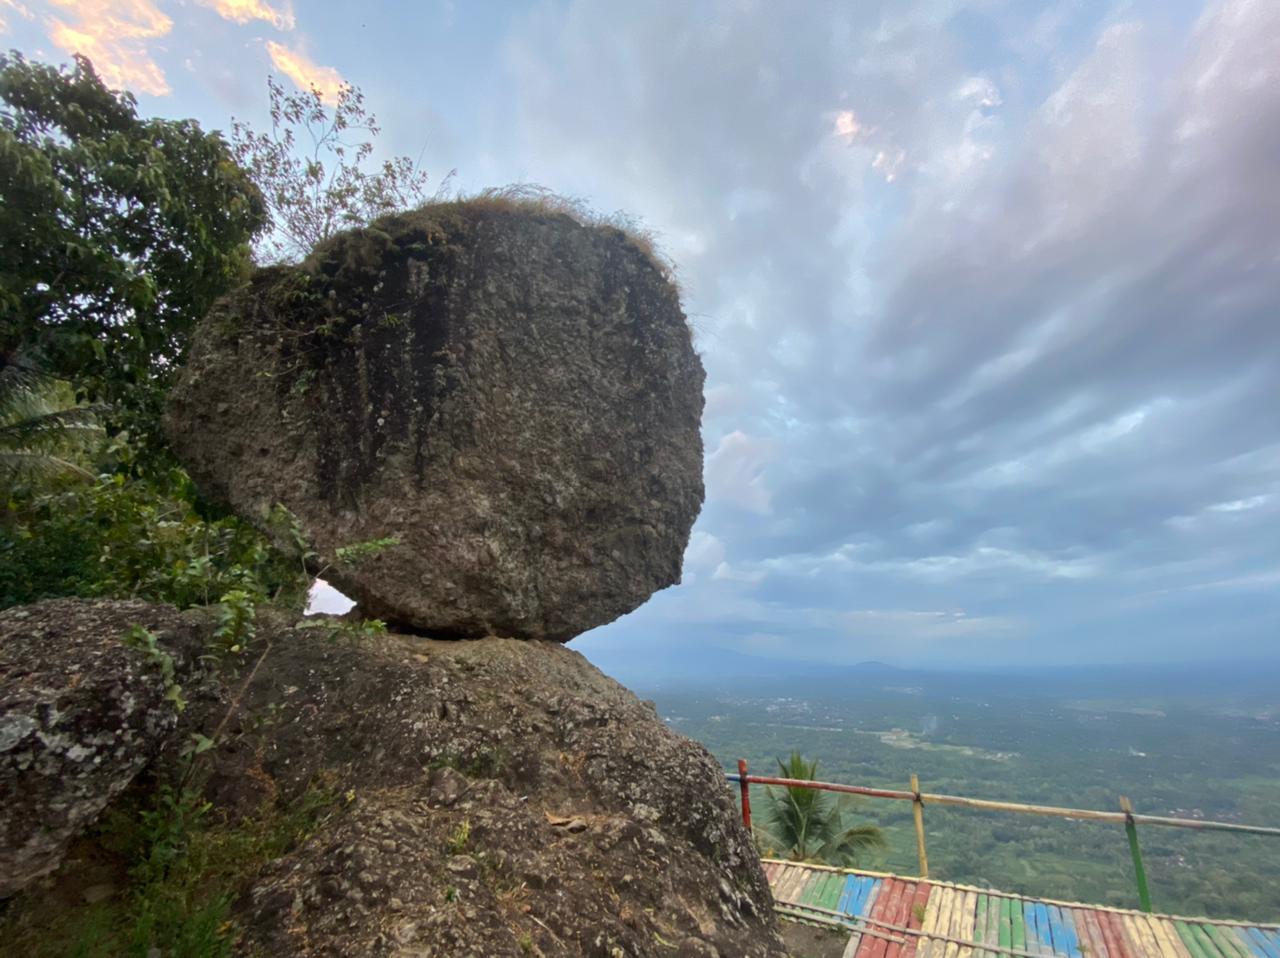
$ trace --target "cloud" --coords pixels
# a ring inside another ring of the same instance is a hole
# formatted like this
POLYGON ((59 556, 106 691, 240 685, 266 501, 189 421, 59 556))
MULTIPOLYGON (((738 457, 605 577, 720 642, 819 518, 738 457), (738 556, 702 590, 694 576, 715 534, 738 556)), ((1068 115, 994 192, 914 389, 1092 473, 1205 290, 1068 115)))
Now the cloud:
POLYGON ((302 90, 307 91, 315 90, 323 100, 329 103, 335 103, 346 82, 338 71, 331 67, 318 65, 305 54, 300 51, 291 49, 274 41, 268 41, 266 47, 274 66, 287 76, 302 90))
POLYGON ((999 573, 1004 574, 1013 573, 1047 579, 1079 579, 1093 577, 1101 572, 1094 559, 1053 556, 995 546, 980 545, 963 554, 928 555, 901 562, 888 563, 885 567, 907 575, 930 579, 949 580, 981 574, 999 573))
POLYGON ((852 142, 858 135, 861 128, 852 110, 842 110, 836 114, 834 122, 833 131, 836 136, 844 138, 846 142, 852 142))
POLYGON ((955 95, 958 99, 972 102, 984 109, 988 109, 1000 106, 1003 102, 998 88, 993 81, 985 77, 977 76, 971 76, 964 79, 956 90, 955 95))
POLYGON ((280 10, 261 0, 200 0, 202 5, 210 7, 225 19, 241 24, 245 24, 255 20, 260 20, 270 23, 277 29, 283 31, 293 30, 295 23, 295 18, 290 4, 286 2, 280 10))
MULTIPOLYGON (((972 620, 1018 621, 1029 658, 1085 659, 1197 654, 1198 624, 1245 655, 1268 647, 1280 606, 1246 615, 1212 602, 1221 589, 1181 590, 1198 582, 1254 581, 1280 559, 1269 537, 1253 534, 1280 506, 1280 420, 1268 415, 1280 377, 1280 194, 1273 189, 1274 157, 1280 154, 1280 4, 1209 0, 1195 25, 1174 27, 1154 0, 1125 4, 1120 18, 1100 5, 1066 5, 1052 18, 996 4, 980 13, 993 42, 974 48, 955 26, 961 3, 808 4, 803 12, 713 0, 706 19, 667 6, 605 11, 574 1, 532 11, 514 24, 509 53, 511 108, 489 153, 520 156, 520 174, 639 213, 666 235, 699 237, 679 258, 690 314, 697 314, 708 379, 705 529, 724 550, 725 575, 703 574, 637 617, 681 614, 709 641, 794 633, 834 642, 851 610, 966 608, 972 620), (1180 597, 1176 631, 1162 600, 1130 601, 1158 589, 1180 597)), ((956 659, 987 640, 951 624, 956 659)), ((914 618, 876 620, 909 633, 914 618)))
POLYGON ((771 511, 771 495, 765 485, 762 470, 773 457, 773 444, 736 430, 722 437, 716 449, 706 460, 705 471, 709 498, 724 500, 754 513, 765 515, 771 511))
POLYGON ((684 553, 683 568, 683 576, 686 581, 692 581, 694 577, 701 577, 715 572, 724 562, 726 554, 724 544, 715 536, 703 530, 694 530, 684 553))
POLYGON ((1235 513, 1257 508, 1267 503, 1274 497, 1264 494, 1249 497, 1245 499, 1237 499, 1213 504, 1207 507, 1209 511, 1216 512, 1235 513))
POLYGON ((964 610, 941 611, 886 610, 852 610, 843 616, 843 625, 850 636, 871 640, 898 642, 951 642, 977 638, 1015 638, 1020 636, 1020 623, 1010 618, 994 616, 970 616, 964 610))
POLYGON ((882 150, 876 151, 871 164, 871 168, 881 174, 887 182, 891 183, 897 178, 905 160, 905 153, 900 150, 882 150))
POLYGON ((170 88, 163 71, 147 50, 147 42, 168 35, 174 23, 150 0, 49 0, 54 6, 69 12, 71 23, 52 15, 47 22, 49 37, 58 48, 69 54, 82 54, 92 61, 96 70, 108 86, 157 96, 169 94, 170 88))
MULTIPOLYGON (((18 0, 0 0, 0 7, 9 9, 18 14, 23 20, 32 20, 34 15, 29 8, 18 0)), ((0 33, 4 33, 9 31, 9 26, 7 18, 0 14, 0 33)))
MULTIPOLYGON (((726 647, 755 634, 805 644, 811 654, 888 657, 921 630, 945 631, 928 656, 963 661, 1006 639, 968 629, 971 622, 1014 622, 1027 660, 1194 656, 1207 647, 1273 655, 1280 594, 1266 591, 1280 560, 1271 530, 1280 515, 1280 420, 1270 414, 1280 376, 1280 195, 1272 182, 1280 144, 1280 4, 1258 0, 1195 0, 1194 11, 1154 0, 1045 7, 953 0, 785 5, 709 0, 704 5, 563 3, 522 5, 486 49, 481 79, 451 100, 457 164, 473 183, 534 180, 610 209, 634 211, 670 242, 707 370, 705 507, 686 554, 686 579, 613 628, 649 642, 659 631, 726 647)), ((57 14, 72 29, 123 45, 145 63, 160 36, 158 2, 62 2, 57 14)), ((302 41, 268 45, 276 69, 332 99, 342 76, 312 62, 302 41)), ((293 11, 284 0, 202 0, 235 22, 282 26, 293 11)), ((419 149, 418 115, 390 119, 388 133, 419 149)), ((211 87, 229 83, 209 50, 191 68, 211 87)), ((478 29, 482 17, 457 4, 458 35, 478 29)))
POLYGON ((739 582, 755 585, 764 581, 765 573, 759 570, 751 571, 746 571, 736 568, 726 561, 719 564, 712 575, 713 580, 723 582, 739 582))

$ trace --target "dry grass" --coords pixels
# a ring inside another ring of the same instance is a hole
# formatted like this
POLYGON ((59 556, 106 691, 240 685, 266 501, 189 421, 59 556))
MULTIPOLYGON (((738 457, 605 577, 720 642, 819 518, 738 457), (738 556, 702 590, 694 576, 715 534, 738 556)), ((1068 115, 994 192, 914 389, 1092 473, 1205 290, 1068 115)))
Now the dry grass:
POLYGON ((621 211, 608 214, 597 212, 582 198, 563 196, 539 185, 522 183, 489 188, 471 195, 461 194, 449 199, 441 199, 429 205, 445 207, 455 205, 481 209, 566 216, 585 227, 618 230, 657 267, 663 277, 678 287, 676 264, 662 250, 656 233, 637 218, 621 211))

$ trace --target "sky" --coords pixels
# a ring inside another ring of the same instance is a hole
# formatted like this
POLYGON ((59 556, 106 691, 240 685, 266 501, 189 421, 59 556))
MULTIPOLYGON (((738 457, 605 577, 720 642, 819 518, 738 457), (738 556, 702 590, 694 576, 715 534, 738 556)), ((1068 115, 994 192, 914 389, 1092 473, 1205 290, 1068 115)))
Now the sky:
POLYGON ((135 90, 143 113, 194 117, 208 128, 229 129, 231 117, 263 122, 268 73, 330 93, 345 81, 359 86, 382 124, 381 151, 418 157, 438 183, 452 169, 459 189, 530 182, 641 218, 675 262, 707 376, 705 423, 707 500, 685 556, 684 580, 628 616, 573 643, 597 662, 737 653, 827 662, 973 668, 989 665, 1280 659, 1280 4, 1273 0, 926 0, 599 2, 316 2, 277 0, 0 0, 1 44, 50 61, 86 52, 109 83, 135 90))

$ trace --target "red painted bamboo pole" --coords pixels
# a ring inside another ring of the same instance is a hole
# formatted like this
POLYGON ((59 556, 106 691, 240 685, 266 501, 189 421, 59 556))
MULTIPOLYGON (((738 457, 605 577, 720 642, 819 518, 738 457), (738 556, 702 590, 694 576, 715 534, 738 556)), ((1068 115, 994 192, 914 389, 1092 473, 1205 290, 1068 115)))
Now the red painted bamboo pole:
POLYGON ((749 779, 747 763, 744 759, 738 759, 738 766, 741 796, 742 817, 745 828, 751 832, 751 813, 749 793, 749 779))

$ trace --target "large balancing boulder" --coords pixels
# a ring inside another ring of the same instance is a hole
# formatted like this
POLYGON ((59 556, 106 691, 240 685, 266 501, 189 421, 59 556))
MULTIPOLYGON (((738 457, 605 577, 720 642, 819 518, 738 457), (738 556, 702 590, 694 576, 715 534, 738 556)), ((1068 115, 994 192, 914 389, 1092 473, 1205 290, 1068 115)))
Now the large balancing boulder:
POLYGON ((700 422, 704 376, 675 287, 644 246, 622 231, 520 204, 489 201, 441 204, 389 218, 321 245, 302 266, 262 270, 247 288, 221 302, 201 326, 171 402, 169 428, 175 447, 200 487, 283 542, 305 538, 325 576, 370 614, 442 637, 504 636, 565 641, 634 609, 654 592, 679 581, 683 551, 703 497, 700 422), (352 545, 392 537, 397 543, 370 556, 352 545))

